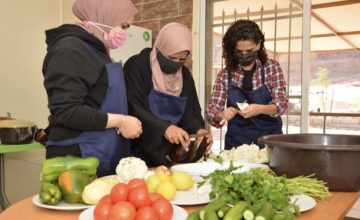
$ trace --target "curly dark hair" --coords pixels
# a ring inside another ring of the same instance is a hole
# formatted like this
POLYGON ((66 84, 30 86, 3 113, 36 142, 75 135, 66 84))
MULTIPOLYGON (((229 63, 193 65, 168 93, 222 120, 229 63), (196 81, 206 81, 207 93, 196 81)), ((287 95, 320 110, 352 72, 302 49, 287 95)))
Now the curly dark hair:
POLYGON ((251 40, 258 44, 260 43, 260 47, 258 53, 258 57, 263 64, 265 64, 268 58, 264 45, 265 38, 258 25, 254 21, 241 19, 234 22, 228 29, 225 34, 223 38, 222 46, 223 50, 223 57, 225 60, 226 70, 234 70, 238 68, 238 62, 235 58, 234 53, 237 41, 242 40, 251 40))

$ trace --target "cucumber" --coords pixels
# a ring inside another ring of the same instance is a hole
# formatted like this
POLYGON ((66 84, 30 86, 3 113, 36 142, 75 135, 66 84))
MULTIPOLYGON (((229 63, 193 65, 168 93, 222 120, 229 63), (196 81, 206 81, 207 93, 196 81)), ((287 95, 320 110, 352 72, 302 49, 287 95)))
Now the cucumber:
POLYGON ((294 217, 292 213, 285 213, 287 214, 283 213, 279 213, 275 215, 272 219, 273 220, 294 220, 294 217))
POLYGON ((205 214, 207 210, 211 210, 215 212, 216 214, 216 211, 225 205, 226 205, 227 200, 223 197, 221 197, 211 202, 204 207, 200 210, 199 215, 200 219, 203 220, 205 219, 205 214))
POLYGON ((277 214, 271 219, 274 220, 286 220, 286 216, 285 215, 281 213, 282 214, 277 214))
POLYGON ((205 220, 217 220, 219 219, 215 211, 213 210, 209 210, 211 209, 207 210, 206 209, 205 216, 205 220))
POLYGON ((196 210, 192 212, 188 215, 187 220, 199 220, 200 219, 199 215, 200 209, 199 209, 197 210, 196 210))
POLYGON ((274 214, 274 210, 272 204, 268 202, 266 202, 262 205, 261 209, 257 215, 256 214, 255 220, 271 220, 274 214))
POLYGON ((247 202, 243 201, 239 201, 227 212, 224 218, 224 220, 238 220, 242 219, 243 213, 246 208, 247 208, 248 204, 247 202))
POLYGON ((219 218, 223 218, 227 212, 231 209, 231 207, 227 205, 226 205, 222 207, 218 210, 217 211, 217 215, 219 218))
POLYGON ((245 220, 254 220, 257 213, 258 213, 259 209, 259 207, 257 206, 251 206, 247 207, 244 211, 243 216, 245 220))

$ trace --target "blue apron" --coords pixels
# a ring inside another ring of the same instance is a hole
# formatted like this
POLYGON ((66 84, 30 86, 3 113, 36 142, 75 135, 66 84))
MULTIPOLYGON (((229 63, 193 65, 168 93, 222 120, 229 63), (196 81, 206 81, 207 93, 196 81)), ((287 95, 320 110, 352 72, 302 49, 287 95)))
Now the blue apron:
POLYGON ((164 93, 152 89, 149 94, 148 97, 150 108, 152 113, 157 117, 161 119, 173 123, 171 124, 175 124, 179 123, 184 113, 186 105, 187 99, 187 97, 180 97, 174 96, 164 93))
MULTIPOLYGON (((94 156, 98 158, 100 162, 97 172, 98 177, 114 174, 117 164, 121 158, 130 156, 130 143, 124 137, 117 133, 116 128, 109 129, 90 131, 85 131, 75 138, 61 141, 48 141, 46 146, 62 146, 64 147, 75 144, 79 145, 81 151, 82 157, 94 156)), ((108 88, 104 99, 101 105, 101 111, 105 112, 128 115, 128 111, 126 91, 123 71, 121 63, 108 63, 106 67, 108 78, 108 88)), ((95 53, 94 49, 90 48, 92 53, 95 53)))
MULTIPOLYGON (((266 115, 262 114, 254 117, 249 118, 245 118, 237 114, 234 118, 228 122, 227 132, 225 136, 225 149, 230 149, 239 146, 243 144, 249 144, 253 143, 257 145, 262 149, 264 145, 258 143, 257 140, 261 136, 269 134, 282 134, 282 121, 280 117, 273 117, 266 115)), ((270 93, 267 88, 265 84, 265 77, 264 68, 262 65, 261 72, 262 86, 253 91, 247 92, 239 88, 232 85, 231 78, 231 72, 228 73, 228 86, 227 107, 231 107, 238 108, 236 102, 244 102, 246 99, 249 104, 255 103, 258 104, 267 104, 271 102, 272 98, 270 93)))

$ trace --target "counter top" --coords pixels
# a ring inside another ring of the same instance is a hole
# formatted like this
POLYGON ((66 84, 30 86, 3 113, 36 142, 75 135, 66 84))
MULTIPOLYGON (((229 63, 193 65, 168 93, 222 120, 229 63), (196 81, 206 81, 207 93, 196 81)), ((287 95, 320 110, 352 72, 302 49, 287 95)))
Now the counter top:
MULTIPOLYGON (((332 192, 332 196, 325 201, 318 202, 314 209, 308 211, 303 213, 295 219, 299 220, 318 220, 322 219, 331 220, 342 220, 348 212, 358 199, 360 195, 360 192, 332 192)), ((29 220, 37 220, 41 219, 52 220, 77 220, 81 211, 63 211, 51 210, 42 208, 35 206, 32 202, 32 196, 31 198, 27 198, 14 204, 0 214, 0 220, 13 220, 15 219, 20 220, 24 219, 29 220)), ((182 206, 189 212, 190 212, 202 206, 182 206)))

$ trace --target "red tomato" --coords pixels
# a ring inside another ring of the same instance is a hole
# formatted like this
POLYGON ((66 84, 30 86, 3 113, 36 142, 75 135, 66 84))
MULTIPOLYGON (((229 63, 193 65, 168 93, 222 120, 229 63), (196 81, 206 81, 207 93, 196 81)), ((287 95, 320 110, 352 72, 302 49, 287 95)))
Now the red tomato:
POLYGON ((161 198, 163 198, 163 196, 158 193, 154 192, 150 193, 149 192, 149 196, 151 203, 152 203, 158 199, 161 198))
POLYGON ((146 184, 144 180, 139 178, 133 178, 135 179, 131 179, 128 183, 129 189, 132 189, 139 186, 143 186, 146 187, 146 184))
POLYGON ((159 214, 155 209, 150 206, 144 206, 139 209, 136 214, 136 220, 159 220, 159 214))
POLYGON ((127 201, 128 197, 129 189, 128 185, 123 183, 118 183, 112 188, 111 193, 111 199, 114 204, 120 201, 127 201))
MULTIPOLYGON (((94 220, 108 220, 109 218, 110 213, 113 206, 113 204, 104 200, 103 202, 99 202, 96 206, 94 210, 94 220)), ((106 196, 102 197, 105 198, 106 196)))
POLYGON ((131 189, 129 193, 128 200, 130 202, 138 209, 144 206, 148 206, 151 205, 149 194, 146 187, 140 186, 137 187, 132 189, 131 189))
POLYGON ((169 201, 163 198, 159 198, 161 199, 158 199, 154 202, 153 202, 151 206, 159 213, 160 219, 161 220, 169 220, 172 218, 173 214, 173 207, 169 201))
POLYGON ((136 216, 136 210, 134 206, 134 205, 129 202, 125 201, 120 201, 116 203, 111 210, 109 215, 109 219, 107 220, 134 220, 136 216))
POLYGON ((98 203, 112 203, 111 196, 110 194, 103 196, 99 201, 98 203))

